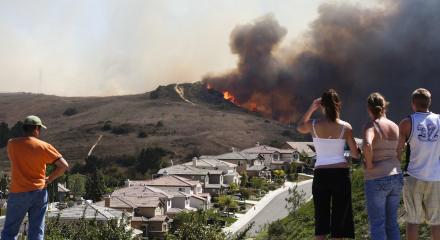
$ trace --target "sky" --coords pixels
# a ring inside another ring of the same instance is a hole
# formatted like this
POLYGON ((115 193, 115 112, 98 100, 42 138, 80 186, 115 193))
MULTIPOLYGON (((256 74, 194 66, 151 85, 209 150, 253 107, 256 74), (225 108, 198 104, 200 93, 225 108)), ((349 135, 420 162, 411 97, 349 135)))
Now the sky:
POLYGON ((236 66, 237 57, 231 54, 229 47, 229 35, 236 25, 248 23, 261 16, 271 13, 288 32, 282 44, 290 44, 308 29, 309 24, 317 17, 319 5, 325 0, 225 0, 217 1, 195 0, 82 0, 75 1, 67 0, 48 1, 44 0, 26 1, 22 0, 0 0, 0 92, 28 92, 50 94, 65 96, 103 96, 144 93, 153 90, 159 85, 199 81, 207 74, 220 74, 236 66))

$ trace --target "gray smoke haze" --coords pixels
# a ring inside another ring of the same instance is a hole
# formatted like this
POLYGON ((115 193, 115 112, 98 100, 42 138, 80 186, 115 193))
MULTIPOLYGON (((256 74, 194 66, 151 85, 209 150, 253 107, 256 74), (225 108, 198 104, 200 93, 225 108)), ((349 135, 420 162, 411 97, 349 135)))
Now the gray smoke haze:
POLYGON ((222 92, 227 91, 234 95, 236 103, 282 121, 289 122, 297 119, 314 98, 318 97, 325 89, 334 88, 339 91, 343 101, 343 117, 352 122, 358 127, 366 120, 365 100, 369 93, 376 91, 382 92, 391 103, 389 114, 396 120, 410 113, 409 97, 414 88, 423 87, 430 89, 434 96, 434 108, 439 109, 435 99, 440 93, 440 27, 440 1, 432 0, 388 0, 385 8, 365 8, 355 4, 339 3, 322 4, 319 9, 319 17, 310 25, 311 29, 297 42, 286 48, 278 47, 287 31, 270 15, 260 18, 249 24, 237 26, 231 33, 230 45, 232 52, 238 54, 240 59, 237 68, 226 74, 219 76, 208 76, 203 79, 211 87, 222 92))

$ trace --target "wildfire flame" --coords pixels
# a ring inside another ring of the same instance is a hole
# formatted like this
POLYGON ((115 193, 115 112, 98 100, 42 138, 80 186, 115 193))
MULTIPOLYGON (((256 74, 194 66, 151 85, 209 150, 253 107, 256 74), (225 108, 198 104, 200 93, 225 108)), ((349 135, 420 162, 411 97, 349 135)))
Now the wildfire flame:
POLYGON ((233 95, 228 91, 224 91, 223 94, 224 99, 229 101, 233 103, 236 103, 236 99, 235 99, 234 95, 233 95))

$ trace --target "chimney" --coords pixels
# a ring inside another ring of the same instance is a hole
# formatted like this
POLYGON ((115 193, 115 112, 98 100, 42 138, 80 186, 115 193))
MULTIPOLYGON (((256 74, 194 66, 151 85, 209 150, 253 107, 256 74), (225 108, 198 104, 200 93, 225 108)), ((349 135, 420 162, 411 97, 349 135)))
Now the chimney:
POLYGON ((236 148, 235 147, 231 147, 231 150, 232 152, 236 152, 236 148))
POLYGON ((260 142, 256 142, 256 147, 259 147, 260 146, 260 142))
POLYGON ((193 165, 193 167, 197 167, 197 159, 198 161, 197 157, 195 157, 192 159, 193 165))
POLYGON ((105 200, 105 207, 110 207, 110 195, 109 195, 104 198, 105 200))

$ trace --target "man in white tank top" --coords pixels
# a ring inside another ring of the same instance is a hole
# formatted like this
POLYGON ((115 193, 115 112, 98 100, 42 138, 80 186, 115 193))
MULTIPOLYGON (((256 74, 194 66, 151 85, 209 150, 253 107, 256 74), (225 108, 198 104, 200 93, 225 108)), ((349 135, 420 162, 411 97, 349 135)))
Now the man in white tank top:
POLYGON ((440 135, 440 115, 428 111, 431 104, 431 94, 428 90, 420 88, 414 91, 412 95, 412 106, 414 113, 399 124, 400 134, 399 144, 397 149, 399 156, 401 156, 407 143, 407 160, 408 158, 407 171, 408 175, 405 179, 403 194, 406 211, 407 231, 407 239, 418 239, 418 233, 419 225, 425 222, 431 225, 432 240, 440 240, 440 135))

